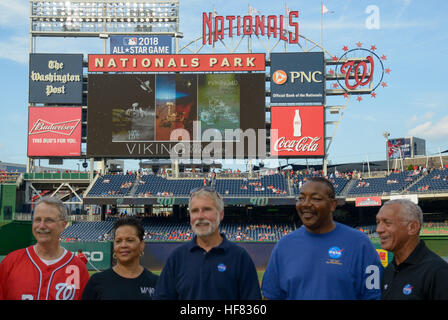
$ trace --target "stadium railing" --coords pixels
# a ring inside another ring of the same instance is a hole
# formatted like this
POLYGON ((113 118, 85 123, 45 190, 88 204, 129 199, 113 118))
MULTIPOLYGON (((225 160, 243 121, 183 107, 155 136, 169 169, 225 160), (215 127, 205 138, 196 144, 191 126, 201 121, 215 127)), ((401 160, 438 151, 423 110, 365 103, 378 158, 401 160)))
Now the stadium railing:
POLYGON ((29 180, 41 180, 39 179, 46 180, 68 180, 83 179, 88 180, 90 174, 86 172, 55 172, 51 173, 45 172, 41 172, 37 173, 25 173, 24 175, 24 179, 29 180))

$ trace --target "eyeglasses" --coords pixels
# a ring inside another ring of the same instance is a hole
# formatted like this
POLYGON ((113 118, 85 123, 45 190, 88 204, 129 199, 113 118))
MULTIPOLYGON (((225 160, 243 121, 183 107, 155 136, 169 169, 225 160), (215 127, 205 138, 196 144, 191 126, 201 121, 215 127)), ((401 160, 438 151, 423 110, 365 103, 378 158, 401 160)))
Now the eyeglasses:
POLYGON ((35 224, 40 224, 42 222, 47 225, 53 224, 59 221, 61 221, 64 219, 60 219, 46 218, 42 219, 38 217, 36 218, 34 218, 32 222, 35 224))
POLYGON ((212 187, 206 186, 201 187, 195 188, 190 191, 190 199, 195 195, 201 191, 203 191, 215 194, 217 195, 217 197, 221 199, 222 198, 220 194, 212 187))

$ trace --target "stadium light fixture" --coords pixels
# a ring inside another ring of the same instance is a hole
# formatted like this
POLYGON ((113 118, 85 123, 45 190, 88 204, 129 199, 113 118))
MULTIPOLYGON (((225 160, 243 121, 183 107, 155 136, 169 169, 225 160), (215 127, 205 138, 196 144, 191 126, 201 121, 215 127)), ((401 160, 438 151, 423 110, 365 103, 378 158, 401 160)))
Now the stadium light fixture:
POLYGON ((390 134, 390 132, 386 131, 383 132, 383 137, 385 137, 386 141, 386 153, 387 171, 389 175, 390 166, 389 168, 389 157, 388 146, 388 142, 390 134))
POLYGON ((30 29, 31 36, 52 36, 97 37, 101 34, 168 34, 176 37, 180 36, 179 29, 179 0, 130 0, 126 2, 113 0, 96 0, 92 1, 74 0, 55 0, 51 1, 31 0, 30 29), (122 19, 127 19, 127 23, 123 23, 122 19))

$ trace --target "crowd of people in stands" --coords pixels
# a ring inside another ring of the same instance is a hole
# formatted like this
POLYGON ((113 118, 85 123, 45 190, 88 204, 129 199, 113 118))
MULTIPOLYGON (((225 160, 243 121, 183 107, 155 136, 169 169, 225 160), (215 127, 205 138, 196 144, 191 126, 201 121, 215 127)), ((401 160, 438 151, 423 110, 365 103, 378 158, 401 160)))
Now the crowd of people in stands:
POLYGON ((440 174, 437 175, 436 175, 431 179, 436 180, 441 180, 446 181, 448 180, 448 176, 446 175, 445 174, 442 178, 440 174))
MULTIPOLYGON (((294 224, 276 223, 262 223, 242 224, 236 222, 232 223, 225 223, 221 224, 221 230, 230 241, 245 241, 268 242, 277 241, 282 237, 295 230, 294 224)), ((147 223, 143 223, 145 230, 144 239, 150 241, 187 241, 193 239, 194 233, 187 222, 183 223, 169 223, 169 212, 159 214, 142 214, 142 213, 135 215, 147 223)), ((114 238, 111 233, 98 234, 98 241, 110 241, 114 238)), ((72 236, 68 237, 62 237, 59 241, 70 242, 82 241, 82 239, 72 236)), ((123 216, 123 213, 109 216, 112 218, 123 216)))
POLYGON ((186 232, 178 230, 166 230, 168 231, 160 232, 155 232, 145 231, 144 238, 145 240, 160 241, 186 241, 191 240, 193 235, 192 231, 188 231, 186 232))
POLYGON ((134 183, 130 182, 124 182, 121 184, 121 188, 123 189, 126 189, 132 187, 132 184, 134 183))
POLYGON ((417 190, 420 191, 426 191, 430 189, 430 186, 428 185, 424 185, 426 186, 419 186, 417 190))
POLYGON ((64 242, 76 242, 80 241, 80 238, 74 237, 61 237, 60 236, 59 241, 64 242))
MULTIPOLYGON (((191 172, 203 178, 204 186, 210 186, 215 179, 226 177, 242 177, 242 181, 240 187, 241 190, 249 190, 263 192, 269 189, 272 193, 277 195, 281 194, 288 195, 287 190, 282 190, 279 186, 269 185, 263 185, 260 180, 253 181, 252 179, 248 179, 248 173, 244 173, 238 170, 223 170, 218 175, 215 171, 207 173, 191 172)), ((269 169, 256 173, 256 177, 260 178, 268 175, 279 174, 285 177, 297 191, 310 177, 317 176, 323 176, 322 170, 318 170, 311 168, 297 171, 291 170, 287 170, 269 169)), ((336 178, 340 178, 348 180, 353 179, 359 180, 355 186, 357 188, 370 187, 370 182, 364 180, 361 172, 357 171, 340 172, 336 170, 325 177, 331 181, 337 189, 338 185, 336 178)), ((404 172, 408 172, 403 181, 410 183, 420 174, 426 175, 432 172, 434 168, 429 169, 421 166, 411 166, 404 172)), ((171 197, 174 193, 166 191, 161 191, 156 194, 147 191, 139 193, 135 196, 148 198, 151 197, 171 197)), ((138 171, 127 171, 120 175, 136 175, 138 183, 143 184, 146 182, 138 178, 143 175, 154 174, 153 170, 140 170, 138 171)), ((387 185, 400 183, 397 178, 391 176, 386 182, 387 185)), ((444 175, 438 174, 432 178, 448 181, 448 174, 444 175)), ((121 191, 107 191, 104 195, 122 195, 121 191)), ((121 189, 128 189, 132 186, 133 182, 124 182, 121 189)), ((430 189, 429 185, 419 186, 418 191, 425 191, 430 189)), ((163 168, 156 174, 164 177, 168 175, 163 168)), ((403 172, 399 169, 392 169, 388 174, 397 174, 403 172)), ((224 190, 224 195, 231 195, 230 190, 224 190)), ((111 182, 107 179, 104 179, 103 183, 111 182)))
MULTIPOLYGON (((243 226, 239 225, 233 227, 229 225, 222 226, 221 230, 230 241, 257 241, 261 242, 266 241, 278 241, 283 236, 295 230, 295 229, 292 225, 280 224, 252 224, 243 226)), ((186 241, 191 240, 194 235, 193 231, 189 228, 188 230, 182 229, 171 229, 167 228, 166 230, 158 232, 149 231, 145 231, 144 240, 161 241, 186 241)))
MULTIPOLYGON (((221 227, 221 232, 225 233, 228 240, 232 241, 251 242, 273 242, 277 241, 282 237, 294 231, 295 225, 275 223, 269 224, 257 223, 246 225, 238 225, 226 224, 221 227)), ((158 232, 145 229, 144 240, 153 241, 190 241, 194 235, 193 231, 189 228, 170 227, 167 225, 166 229, 158 232)), ((377 237, 376 229, 376 225, 357 226, 356 229, 364 233, 371 237, 377 237)), ((422 229, 440 228, 448 228, 448 222, 425 222, 422 229)), ((98 236, 98 241, 113 241, 112 233, 105 233, 98 236)), ((77 242, 83 240, 76 237, 61 237, 59 241, 68 242, 77 242)))
POLYGON ((4 170, 0 170, 0 183, 7 183, 9 182, 14 184, 20 174, 17 170, 14 172, 12 172, 4 170))
POLYGON ((360 181, 359 181, 356 187, 358 188, 363 187, 369 187, 370 185, 370 183, 362 180, 360 181))

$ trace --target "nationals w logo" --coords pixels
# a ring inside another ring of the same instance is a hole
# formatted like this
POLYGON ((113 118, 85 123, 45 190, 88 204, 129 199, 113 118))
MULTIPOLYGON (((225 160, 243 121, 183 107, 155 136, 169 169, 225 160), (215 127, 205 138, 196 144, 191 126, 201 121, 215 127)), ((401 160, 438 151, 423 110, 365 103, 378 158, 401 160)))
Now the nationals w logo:
POLYGON ((56 284, 55 288, 57 291, 56 296, 56 300, 73 300, 76 292, 76 286, 74 285, 70 285, 66 283, 60 283, 56 284))
POLYGON ((250 198, 250 202, 252 205, 259 206, 266 206, 268 204, 269 200, 269 198, 265 197, 252 197, 254 198, 250 198))
POLYGON ((166 198, 157 198, 157 203, 161 205, 174 205, 175 203, 175 198, 173 197, 170 197, 166 198))
MULTIPOLYGON (((345 92, 343 96, 347 98, 349 94, 370 94, 373 99, 378 94, 375 91, 379 85, 384 88, 388 86, 384 80, 384 76, 390 74, 391 69, 384 66, 383 62, 387 60, 387 56, 383 54, 380 56, 375 53, 376 45, 371 45, 370 50, 361 47, 363 43, 357 42, 357 48, 349 50, 347 46, 342 47, 345 53, 338 58, 333 55, 333 60, 336 65, 334 70, 330 69, 328 73, 338 82, 333 84, 334 89, 341 87, 345 92)), ((363 99, 359 95, 357 99, 359 102, 363 99)))

